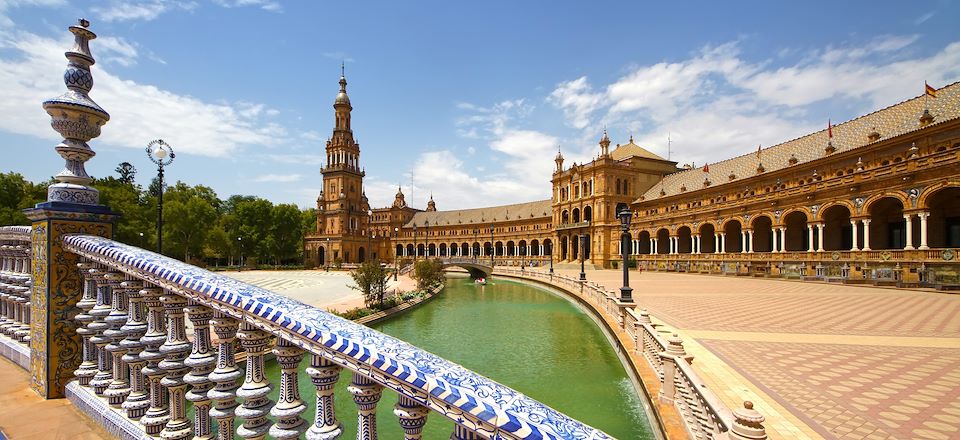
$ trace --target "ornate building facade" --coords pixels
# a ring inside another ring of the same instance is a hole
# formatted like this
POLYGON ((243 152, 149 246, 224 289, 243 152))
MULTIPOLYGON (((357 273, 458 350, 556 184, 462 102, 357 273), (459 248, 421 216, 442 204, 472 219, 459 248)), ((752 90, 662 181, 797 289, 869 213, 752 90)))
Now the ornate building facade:
POLYGON ((599 154, 589 162, 565 167, 562 153, 555 158, 551 199, 511 205, 438 212, 431 196, 426 212, 409 207, 400 190, 392 207, 369 210, 363 193, 358 148, 349 129, 349 104, 343 78, 336 102, 337 126, 327 148, 329 164, 324 170, 324 192, 318 200, 317 234, 306 238, 307 264, 324 264, 327 254, 352 264, 374 254, 384 260, 425 257, 491 258, 498 265, 578 263, 581 259, 596 267, 616 267, 625 251, 640 269, 864 281, 910 284, 939 278, 956 280, 956 250, 960 244, 960 83, 937 89, 935 97, 917 97, 817 132, 748 154, 698 168, 680 167, 630 141, 613 147, 605 131, 599 143, 599 154), (615 214, 626 207, 633 212, 630 249, 621 249, 619 220, 615 214))

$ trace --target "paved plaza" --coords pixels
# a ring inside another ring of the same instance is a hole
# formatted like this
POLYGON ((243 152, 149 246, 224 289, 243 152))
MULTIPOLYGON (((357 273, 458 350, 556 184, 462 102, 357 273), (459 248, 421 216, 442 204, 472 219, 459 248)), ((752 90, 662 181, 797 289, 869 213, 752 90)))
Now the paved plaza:
MULTIPOLYGON (((363 306, 363 299, 360 292, 347 286, 354 284, 348 271, 300 270, 298 271, 262 271, 220 272, 225 275, 284 295, 298 300, 309 305, 326 310, 330 309, 341 311, 363 306)), ((401 278, 400 283, 389 282, 388 289, 394 289, 399 284, 401 290, 409 290, 413 288, 412 283, 401 278)))
MULTIPOLYGON (((766 425, 771 438, 878 439, 960 439, 960 296, 925 290, 906 290, 821 283, 669 273, 632 272, 632 285, 638 306, 647 309, 666 333, 679 333, 698 373, 729 407, 738 407, 743 400, 753 400, 768 419, 766 425)), ((618 289, 622 282, 620 271, 588 271, 588 279, 605 285, 609 290, 618 289)), ((574 275, 579 271, 563 269, 563 274, 574 275)))

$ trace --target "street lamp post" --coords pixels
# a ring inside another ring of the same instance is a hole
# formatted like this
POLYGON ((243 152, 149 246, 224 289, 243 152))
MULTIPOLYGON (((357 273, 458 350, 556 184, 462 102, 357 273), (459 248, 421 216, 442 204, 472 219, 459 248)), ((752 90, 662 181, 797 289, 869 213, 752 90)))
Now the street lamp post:
POLYGON ((144 234, 143 232, 139 232, 140 242, 140 247, 143 248, 144 244, 144 234))
POLYGON ((240 257, 237 271, 241 271, 243 266, 243 252, 242 237, 237 236, 240 257))
POLYGON ((491 267, 495 266, 494 258, 495 254, 494 235, 494 228, 491 224, 490 228, 491 246, 491 253, 490 251, 491 257, 491 267))
POLYGON ((149 143, 145 150, 150 160, 158 166, 158 180, 159 184, 158 203, 157 234, 157 253, 162 253, 162 237, 163 215, 164 170, 164 167, 172 163, 175 155, 171 147, 160 138, 149 143))
MULTIPOLYGON (((475 251, 472 245, 471 246, 471 251, 473 258, 474 261, 477 261, 479 257, 479 248, 475 251)), ((474 231, 475 243, 477 243, 479 247, 480 245, 478 240, 479 228, 475 228, 474 231)))
POLYGON ((429 248, 429 220, 425 221, 425 255, 428 260, 431 255, 429 248))
POLYGON ((547 251, 550 264, 549 273, 552 275, 554 272, 553 264, 552 251, 552 239, 547 247, 547 251))
POLYGON ((621 223, 621 246, 623 278, 623 286, 620 290, 621 294, 620 299, 621 302, 633 302, 632 293, 632 289, 629 285, 629 277, 627 252, 630 242, 630 237, 629 230, 632 213, 627 207, 618 213, 621 223))
POLYGON ((417 243, 417 225, 418 224, 414 223, 413 228, 413 233, 414 249, 415 253, 414 258, 414 264, 416 264, 419 254, 419 249, 417 243))
MULTIPOLYGON (((399 255, 395 247, 395 256, 394 260, 395 262, 394 281, 398 281, 399 263, 399 255)), ((394 231, 394 241, 397 241, 396 238, 398 236, 399 228, 395 226, 394 231)))
POLYGON ((579 241, 581 269, 580 273, 579 278, 582 282, 586 280, 585 267, 585 255, 586 245, 585 234, 580 234, 577 236, 579 241))
MULTIPOLYGON (((367 239, 368 243, 367 244, 367 248, 366 252, 372 256, 371 243, 371 232, 372 214, 372 210, 368 210, 368 222, 366 230, 367 239)), ((368 257, 368 256, 364 254, 364 260, 373 259, 368 257)))
POLYGON ((325 263, 325 271, 329 273, 329 266, 330 256, 332 252, 330 246, 330 239, 329 236, 326 240, 327 245, 326 247, 324 263, 325 263))

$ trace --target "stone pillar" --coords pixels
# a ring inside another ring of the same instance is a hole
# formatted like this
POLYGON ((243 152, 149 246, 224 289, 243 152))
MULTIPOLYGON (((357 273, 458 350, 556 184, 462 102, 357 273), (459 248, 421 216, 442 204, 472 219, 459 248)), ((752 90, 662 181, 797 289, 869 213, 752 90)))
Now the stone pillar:
POLYGON ((812 252, 816 250, 814 239, 814 229, 816 225, 814 224, 808 224, 808 251, 812 252))
POLYGON ((928 218, 930 214, 929 212, 919 212, 918 216, 920 220, 920 245, 917 249, 924 250, 929 249, 928 242, 928 218))
POLYGON ((394 413, 399 419, 400 425, 404 432, 404 440, 422 440, 422 431, 427 421, 429 410, 410 398, 401 394, 398 399, 398 403, 394 406, 394 413))
POLYGON ((279 440, 294 440, 299 438, 307 429, 306 421, 299 416, 306 410, 306 406, 300 395, 298 387, 298 366, 304 355, 304 350, 288 341, 279 338, 273 352, 281 368, 281 387, 276 406, 271 409, 270 413, 277 421, 269 430, 269 435, 279 440))
POLYGON ((872 219, 862 219, 863 225, 864 234, 863 247, 862 251, 870 251, 870 231, 869 226, 872 219))
POLYGON ((754 251, 754 232, 751 228, 750 230, 747 230, 747 252, 749 253, 753 253, 754 251))
POLYGON ((694 254, 699 254, 699 236, 697 235, 691 235, 691 253, 694 254))
POLYGON ((267 416, 272 405, 267 395, 272 391, 272 385, 265 376, 264 365, 264 356, 270 349, 272 337, 268 332, 261 330, 250 324, 243 322, 241 326, 240 336, 241 344, 247 353, 246 375, 242 387, 237 391, 237 395, 244 399, 242 407, 236 409, 236 415, 244 420, 244 424, 237 428, 237 435, 249 440, 261 440, 265 438, 269 429, 269 420, 267 416))
POLYGON ((183 363, 192 369, 184 378, 184 382, 192 386, 185 398, 192 403, 194 408, 194 440, 209 439, 212 431, 210 418, 211 402, 209 392, 215 385, 209 377, 217 362, 217 356, 212 349, 210 330, 210 321, 213 316, 212 310, 193 301, 189 301, 185 309, 194 329, 194 338, 190 354, 183 363))
POLYGON ((916 248, 913 245, 913 241, 912 220, 913 214, 905 214, 904 217, 905 221, 906 237, 905 245, 903 249, 906 250, 912 250, 916 248))
POLYGON ((741 230, 741 253, 746 253, 747 251, 747 231, 745 230, 741 230))
POLYGON ((126 289, 122 288, 121 284, 124 279, 122 273, 115 271, 109 271, 104 275, 110 287, 112 296, 110 313, 105 319, 110 328, 104 331, 104 337, 110 338, 110 342, 105 348, 111 357, 112 371, 112 380, 104 394, 111 406, 119 407, 130 393, 129 378, 129 368, 121 358, 126 354, 127 350, 121 346, 121 342, 126 336, 121 327, 128 321, 128 302, 126 289))
POLYGON ((651 249, 651 254, 657 254, 659 253, 658 248, 658 239, 656 238, 652 238, 651 240, 652 244, 651 249))
POLYGON ((110 302, 111 298, 110 289, 104 277, 106 271, 98 264, 91 272, 92 277, 97 285, 97 304, 89 313, 95 320, 87 327, 95 332, 89 341, 96 346, 97 358, 97 372, 91 380, 90 385, 97 395, 102 395, 112 381, 111 358, 105 348, 110 343, 110 339, 105 335, 105 331, 110 328, 105 319, 111 312, 110 302))
POLYGON ((858 220, 851 220, 852 244, 851 251, 859 251, 858 234, 858 220))
POLYGON ((726 236, 725 232, 721 232, 720 234, 720 238, 719 245, 721 255, 726 253, 726 236))
POLYGON ((128 276, 122 284, 123 288, 127 290, 129 318, 122 328, 126 337, 119 345, 127 350, 122 359, 128 364, 130 376, 130 393, 122 404, 122 408, 126 410, 127 416, 132 419, 137 419, 143 416, 149 406, 149 397, 144 376, 142 370, 147 362, 139 356, 145 347, 141 340, 147 330, 147 321, 144 299, 141 295, 142 282, 134 278, 128 276))
POLYGON ((97 369, 97 359, 96 346, 89 340, 97 331, 88 327, 96 319, 88 313, 96 306, 97 287, 90 272, 96 266, 88 262, 77 263, 78 268, 83 276, 84 280, 83 298, 76 304, 80 311, 75 318, 79 324, 76 331, 82 338, 82 361, 74 373, 81 385, 87 386, 96 373, 97 369))
POLYGON ((237 406, 236 397, 236 391, 239 386, 236 380, 244 375, 237 366, 235 360, 234 343, 239 325, 237 320, 219 312, 215 312, 212 321, 213 329, 217 336, 217 364, 214 370, 209 374, 209 379, 216 383, 215 388, 208 392, 208 398, 214 401, 214 406, 209 415, 214 418, 218 425, 218 440, 233 440, 234 411, 237 406))
POLYGON ((164 305, 164 310, 167 320, 167 338, 160 348, 160 352, 165 356, 159 365, 166 373, 160 383, 167 388, 169 398, 170 418, 161 432, 161 437, 165 440, 185 440, 191 437, 192 433, 191 424, 186 414, 185 397, 187 385, 183 378, 191 369, 184 363, 191 350, 191 343, 187 340, 184 316, 184 308, 186 300, 166 290, 161 298, 164 305))
POLYGON ((64 388, 82 361, 82 337, 77 331, 78 322, 67 317, 75 313, 76 304, 81 300, 83 282, 77 269, 78 256, 62 251, 61 239, 65 234, 81 233, 112 238, 112 221, 117 217, 108 207, 99 205, 99 193, 86 185, 92 180, 85 171, 84 163, 95 154, 87 143, 98 135, 110 116, 88 96, 93 84, 90 68, 95 61, 89 49, 89 41, 97 37, 88 28, 89 22, 81 20, 79 25, 68 28, 75 38, 74 46, 65 53, 69 65, 63 75, 68 91, 63 95, 44 102, 43 106, 52 119, 51 125, 64 139, 55 149, 65 161, 65 166, 55 178, 58 182, 49 186, 47 200, 26 211, 26 215, 32 222, 32 292, 30 302, 34 312, 31 317, 30 339, 31 357, 31 387, 46 399, 63 397, 64 388))
POLYGON ((145 428, 147 435, 158 436, 169 418, 168 395, 161 383, 165 370, 159 366, 159 362, 165 357, 160 351, 160 347, 166 340, 166 326, 161 299, 162 290, 155 287, 148 287, 140 291, 148 310, 147 321, 147 331, 141 339, 144 348, 139 357, 148 363, 142 371, 149 386, 150 407, 139 421, 145 428))
POLYGON ((337 419, 334 404, 334 389, 342 368, 319 355, 313 354, 311 361, 311 366, 306 370, 316 388, 316 402, 315 421, 306 434, 307 440, 328 440, 338 438, 342 432, 342 425, 337 419))
POLYGON ((472 431, 465 427, 460 425, 454 425, 454 432, 450 435, 450 440, 480 440, 483 438, 478 435, 472 431))
POLYGON ((352 383, 347 389, 353 396, 354 400, 358 407, 358 423, 357 440, 377 440, 376 407, 381 397, 382 387, 369 378, 358 373, 354 373, 352 383))
POLYGON ((817 226, 817 252, 824 252, 824 237, 825 223, 819 223, 815 226, 817 226))

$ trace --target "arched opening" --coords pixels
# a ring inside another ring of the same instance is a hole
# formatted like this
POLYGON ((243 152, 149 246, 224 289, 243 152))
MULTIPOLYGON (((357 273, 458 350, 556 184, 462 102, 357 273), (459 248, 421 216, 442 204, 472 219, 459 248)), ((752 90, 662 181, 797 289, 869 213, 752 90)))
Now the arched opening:
POLYGON ((580 259, 581 252, 580 251, 581 246, 580 235, 574 235, 570 237, 571 239, 570 248, 571 246, 571 260, 576 261, 580 259))
POLYGON ((573 222, 575 223, 579 223, 580 221, 580 212, 579 208, 574 208, 572 211, 573 222))
POLYGON ((772 220, 769 216, 762 215, 754 218, 751 223, 753 230, 753 239, 752 248, 754 252, 771 252, 773 248, 772 220))
POLYGON ((650 241, 651 239, 649 231, 642 231, 637 234, 638 248, 638 254, 644 255, 646 254, 650 254, 651 245, 650 241))
POLYGON ((403 252, 403 246, 399 244, 397 244, 395 248, 395 258, 398 257, 402 256, 403 252))
POLYGON ((569 253, 568 252, 568 236, 560 237, 560 261, 567 261, 569 253))
POLYGON ((592 207, 590 206, 585 206, 583 210, 583 220, 588 222, 593 220, 592 219, 592 207))
POLYGON ((533 256, 541 256, 540 244, 539 240, 534 239, 530 243, 530 255, 533 256))
POLYGON ((407 249, 406 256, 414 256, 415 252, 413 244, 408 244, 406 248, 407 249))
POLYGON ((518 255, 521 256, 527 256, 527 243, 525 240, 521 240, 518 244, 518 255))
POLYGON ((484 242, 483 248, 484 250, 484 256, 489 256, 493 255, 492 250, 493 252, 493 248, 491 242, 484 242))
POLYGON ((360 246, 358 250, 358 262, 361 263, 365 262, 365 250, 363 246, 360 246))
POLYGON ((445 243, 441 243, 439 247, 439 255, 441 256, 448 257, 448 248, 446 244, 445 243))
POLYGON ((620 179, 616 179, 615 184, 615 192, 617 195, 621 194, 621 181, 620 179))
POLYGON ((928 220, 928 247, 943 248, 948 247, 953 248, 960 247, 960 188, 952 187, 939 190, 930 197, 927 202, 927 208, 931 214, 928 220))
POLYGON ((569 218, 569 213, 567 210, 563 210, 561 214, 561 224, 566 224, 570 223, 569 218))
POLYGON ((512 240, 507 242, 506 247, 506 254, 504 255, 511 256, 515 256, 516 254, 516 249, 515 244, 512 240))
POLYGON ((850 219, 851 215, 849 209, 843 205, 834 205, 827 208, 822 214, 824 223, 823 236, 823 240, 824 250, 849 250, 852 248, 853 240, 852 236, 853 230, 850 219))
POLYGON ((668 254, 670 250, 670 235, 667 229, 663 228, 663 229, 658 230, 656 238, 656 250, 658 254, 668 254))
POLYGON ((714 225, 710 223, 705 223, 699 227, 700 253, 712 253, 716 252, 716 233, 714 225))
POLYGON ((437 255, 436 250, 436 245, 432 243, 428 245, 427 251, 428 251, 426 255, 429 257, 435 256, 437 255))
POLYGON ((417 247, 417 256, 425 256, 425 246, 422 244, 418 244, 417 247))
POLYGON ((785 234, 784 239, 784 251, 807 251, 809 244, 807 228, 807 217, 805 213, 801 211, 793 211, 784 217, 785 234))
POLYGON ((319 265, 322 266, 326 265, 326 252, 324 247, 320 246, 318 249, 318 253, 319 265))
POLYGON ((903 204, 898 198, 887 197, 874 202, 869 209, 871 220, 870 227, 870 245, 872 249, 903 249, 906 243, 906 237, 905 220, 903 216, 903 204))
POLYGON ((553 247, 552 240, 550 239, 546 239, 543 241, 544 255, 548 256, 552 256, 553 254, 553 247))
POLYGON ((505 256, 504 252, 503 243, 499 241, 498 240, 495 244, 495 256, 505 256))
POLYGON ((692 253, 691 238, 691 229, 687 226, 683 226, 678 229, 677 234, 677 253, 692 253))
POLYGON ((583 260, 589 260, 591 255, 591 246, 592 248, 591 236, 588 234, 584 234, 579 237, 581 241, 579 248, 583 255, 583 260))
POLYGON ((726 236, 724 247, 726 252, 729 253, 742 252, 742 226, 739 220, 730 220, 724 226, 724 232, 726 236))

